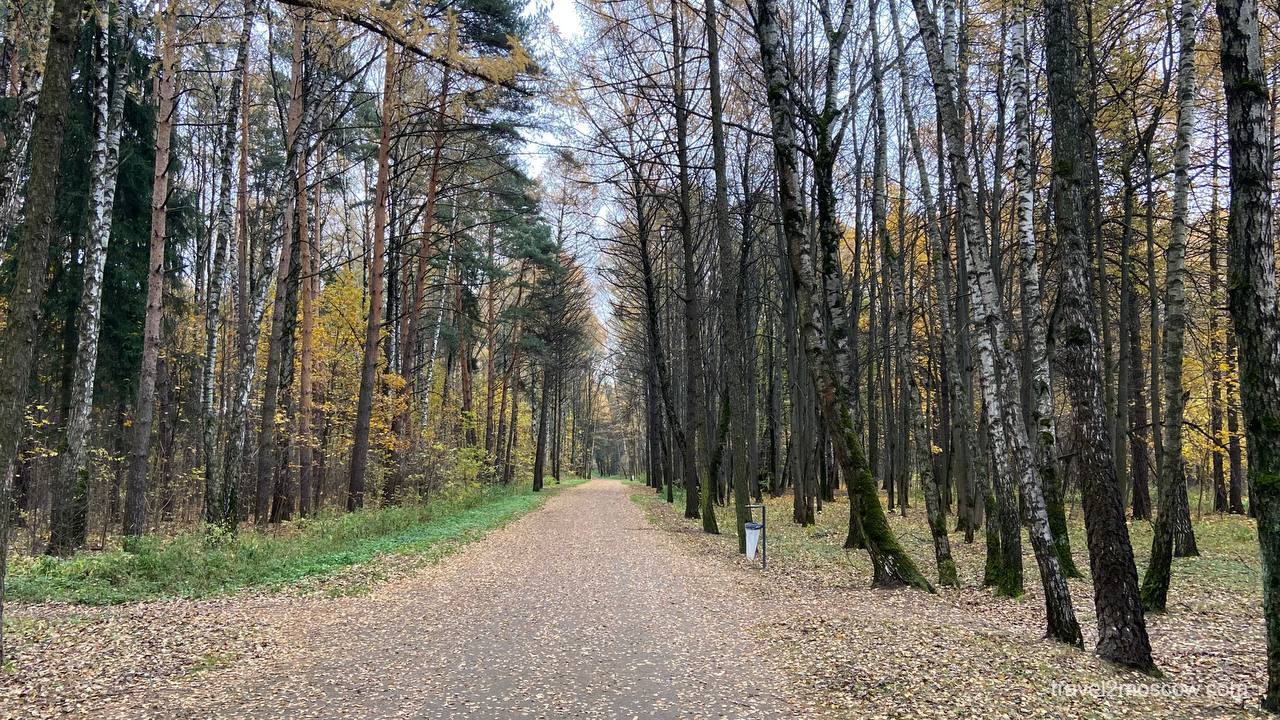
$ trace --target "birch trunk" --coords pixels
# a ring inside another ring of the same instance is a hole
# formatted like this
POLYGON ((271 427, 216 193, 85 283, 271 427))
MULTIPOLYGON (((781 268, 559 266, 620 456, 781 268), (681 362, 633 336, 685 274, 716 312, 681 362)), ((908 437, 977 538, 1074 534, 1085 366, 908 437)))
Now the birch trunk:
POLYGON ((1034 228, 1034 179, 1032 173, 1030 94, 1026 9, 1020 4, 1012 25, 1012 91, 1014 103, 1016 214, 1021 272, 1021 295, 1028 334, 1025 340, 1029 345, 1031 376, 1027 378, 1030 395, 1030 428, 1033 435, 1034 457, 1042 486, 1055 548, 1064 574, 1068 577, 1081 577, 1072 555, 1065 513, 1062 483, 1057 471, 1057 449, 1052 388, 1046 334, 1047 325, 1041 295, 1041 273, 1034 228))
POLYGON ((1059 294, 1055 332, 1055 353, 1072 404, 1072 434, 1077 447, 1072 466, 1080 478, 1090 556, 1098 630, 1097 654, 1107 660, 1146 671, 1154 668, 1137 586, 1137 576, 1115 469, 1112 442, 1106 431, 1103 381, 1096 313, 1089 289, 1090 243, 1087 239, 1083 177, 1087 154, 1082 132, 1083 109, 1078 96, 1078 70, 1080 66, 1075 8, 1068 0, 1044 0, 1048 84, 1053 138, 1052 149, 1054 222, 1059 245, 1059 294))
MULTIPOLYGON (((842 359, 826 343, 814 302, 814 268, 811 248, 807 236, 807 220, 801 204, 793 123, 794 112, 788 94, 776 0, 756 0, 755 28, 765 77, 770 115, 777 189, 791 275, 795 287, 800 334, 816 380, 821 414, 849 489, 850 501, 857 504, 859 528, 872 562, 874 583, 879 586, 905 585, 932 591, 931 586, 899 544, 888 523, 876 492, 876 487, 854 429, 849 408, 851 396, 837 371, 842 359)), ((832 318, 833 323, 843 322, 843 317, 832 318)))
POLYGON ((77 320, 77 346, 68 415, 60 454, 61 460, 52 493, 50 540, 46 552, 56 555, 68 555, 85 542, 89 507, 89 476, 87 467, 86 444, 91 414, 101 325, 101 305, 104 268, 111 231, 112 213, 119 166, 119 153, 130 46, 125 32, 127 7, 122 4, 117 7, 113 18, 109 0, 98 0, 94 7, 93 74, 93 106, 95 133, 90 165, 89 226, 83 263, 81 296, 77 320), (122 53, 115 61, 114 74, 110 73, 109 34, 114 34, 122 53), (109 87, 114 82, 115 94, 109 96, 109 87))
POLYGON ((1190 145, 1194 119, 1195 45, 1197 6, 1195 0, 1181 0, 1179 16, 1180 51, 1177 82, 1178 118, 1175 138, 1173 208, 1170 238, 1166 253, 1165 315, 1162 370, 1164 378, 1164 409, 1162 436, 1162 471, 1158 488, 1158 504, 1150 560, 1141 590, 1143 607, 1149 611, 1162 611, 1166 608, 1174 544, 1174 533, 1182 512, 1188 512, 1182 436, 1184 407, 1182 375, 1186 324, 1186 275, 1185 258, 1188 233, 1187 215, 1188 209, 1190 145))
POLYGON ((49 3, 36 3, 23 15, 20 3, 10 3, 6 19, 7 26, 2 58, 8 65, 0 79, 5 88, 0 96, 10 100, 12 107, 0 115, 0 223, 1 228, 13 228, 21 222, 26 185, 33 177, 31 168, 33 133, 42 87, 42 73, 47 71, 46 53, 52 37, 49 24, 49 3))
POLYGON ((244 75, 247 68, 249 45, 255 10, 254 0, 247 0, 244 5, 236 59, 228 95, 228 102, 221 140, 219 195, 215 212, 216 217, 211 245, 214 249, 205 309, 205 354, 202 370, 202 436, 205 466, 204 520, 211 524, 224 523, 232 509, 225 506, 229 495, 224 486, 230 479, 223 475, 223 459, 217 447, 221 421, 215 401, 215 380, 220 335, 218 326, 226 271, 225 266, 232 234, 231 192, 233 169, 233 154, 237 146, 237 127, 242 105, 244 75))
MULTIPOLYGON (((221 502, 222 526, 233 531, 239 519, 240 492, 248 433, 250 395, 256 371, 256 351, 261 330, 261 322, 271 278, 271 251, 265 248, 254 249, 258 246, 249 235, 248 210, 249 179, 248 164, 249 102, 242 102, 240 108, 239 157, 237 162, 236 229, 237 360, 232 396, 228 405, 225 456, 225 473, 221 502)), ((249 67, 246 61, 242 74, 241 88, 247 88, 249 67)))
POLYGON ((1268 682, 1262 708, 1280 713, 1280 309, 1277 305, 1272 198, 1272 149, 1269 136, 1269 100, 1263 63, 1257 0, 1217 0, 1217 13, 1222 33, 1220 59, 1227 105, 1227 122, 1230 163, 1231 210, 1228 219, 1228 277, 1229 307, 1239 348, 1241 395, 1249 453, 1247 473, 1253 500, 1250 506, 1257 518, 1263 573, 1263 614, 1266 626, 1268 682))
MULTIPOLYGON (((1021 405, 1015 400, 1020 376, 1007 347, 1007 322, 997 280, 979 230, 978 211, 967 155, 967 146, 958 105, 948 91, 935 81, 935 102, 939 105, 952 179, 965 235, 969 274, 968 285, 978 331, 976 336, 989 435, 996 458, 996 485, 1001 497, 1001 548, 1002 562, 1000 588, 1003 593, 1020 594, 1022 587, 1020 539, 1017 502, 1013 488, 1015 482, 1021 489, 1022 504, 1044 591, 1049 636, 1069 644, 1082 645, 1082 639, 1064 574, 1058 558, 1039 477, 1033 465, 1021 405)), ((943 66, 936 21, 923 0, 913 1, 931 74, 937 79, 943 66)))
MULTIPOLYGON (((1226 512, 1228 508, 1228 489, 1225 472, 1224 458, 1226 447, 1221 441, 1224 429, 1223 388, 1224 349, 1221 335, 1220 312, 1223 301, 1221 293, 1221 263, 1219 223, 1220 215, 1218 169, 1216 163, 1212 172, 1209 241, 1209 309, 1210 405, 1210 433, 1212 440, 1212 475, 1215 494, 1214 507, 1215 512, 1226 512)), ((1215 125, 1213 151, 1214 157, 1219 157, 1219 133, 1215 125)))

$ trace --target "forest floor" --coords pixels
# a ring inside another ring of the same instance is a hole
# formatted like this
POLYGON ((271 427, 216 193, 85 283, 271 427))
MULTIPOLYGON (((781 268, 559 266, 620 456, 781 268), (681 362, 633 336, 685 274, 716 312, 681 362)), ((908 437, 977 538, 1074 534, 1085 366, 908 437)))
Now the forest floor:
MULTIPOLYGON (((843 551, 849 507, 842 497, 824 507, 815 526, 802 528, 791 521, 791 497, 769 499, 768 570, 762 570, 737 553, 732 507, 718 509, 722 536, 702 534, 700 523, 682 518, 682 498, 670 506, 642 485, 633 485, 635 497, 656 527, 682 539, 691 552, 718 560, 728 567, 749 568, 758 580, 748 584, 769 605, 786 611, 762 616, 761 637, 786 659, 785 675, 803 679, 799 693, 837 711, 838 716, 869 718, 1113 718, 1118 717, 1195 718, 1269 717, 1256 709, 1266 678, 1255 528, 1246 517, 1207 515, 1195 524, 1202 557, 1175 560, 1169 613, 1148 616, 1148 627, 1161 678, 1115 668, 1091 653, 1095 636, 1092 585, 1087 579, 1070 581, 1075 608, 1085 633, 1086 652, 1044 639, 1044 609, 1033 557, 1024 542, 1027 593, 1019 599, 1002 598, 980 587, 984 555, 981 533, 972 545, 953 533, 952 544, 963 588, 941 588, 935 596, 908 590, 871 590, 871 568, 863 551, 843 551)), ((921 508, 913 507, 906 518, 890 513, 891 524, 927 576, 936 579, 930 538, 921 508)), ((1131 531, 1139 568, 1144 568, 1150 545, 1150 523, 1134 522, 1131 531)), ((1088 575, 1088 558, 1078 511, 1072 522, 1073 553, 1080 570, 1088 575)))
POLYGON ((679 537, 654 528, 619 481, 599 480, 554 494, 542 508, 468 545, 463 551, 426 567, 419 563, 400 572, 378 570, 376 582, 356 573, 349 581, 361 592, 239 593, 203 600, 177 599, 98 608, 58 605, 17 605, 16 667, 0 676, 0 717, 190 718, 722 718, 819 717, 820 697, 795 697, 799 679, 784 672, 786 658, 761 633, 782 624, 789 609, 769 602, 751 569, 689 552, 679 537))
MULTIPOLYGON (((13 609, 14 665, 0 674, 0 718, 77 717, 108 718, 791 718, 965 718, 1264 717, 1253 709, 1263 681, 1263 648, 1253 527, 1243 518, 1212 518, 1196 524, 1203 557, 1176 561, 1171 611, 1148 620, 1160 679, 1116 669, 1089 653, 1042 639, 1043 607, 1029 556, 1026 596, 1014 601, 980 588, 983 546, 952 535, 963 586, 930 595, 908 590, 872 590, 865 554, 841 550, 849 506, 841 500, 827 504, 813 528, 790 523, 790 498, 770 499, 769 569, 763 571, 737 554, 730 508, 720 508, 722 535, 710 537, 643 486, 600 480, 554 492, 544 506, 450 554, 393 554, 284 591, 243 591, 202 599, 170 599, 101 607, 59 604, 17 604, 13 609)), ((890 518, 905 545, 932 576, 930 540, 918 507, 890 518)), ((1092 644, 1092 586, 1076 579, 1071 588, 1088 643, 1092 644)), ((1150 525, 1136 522, 1131 529, 1140 567, 1145 565, 1150 525)), ((1087 572, 1083 538, 1073 534, 1077 563, 1087 572)))

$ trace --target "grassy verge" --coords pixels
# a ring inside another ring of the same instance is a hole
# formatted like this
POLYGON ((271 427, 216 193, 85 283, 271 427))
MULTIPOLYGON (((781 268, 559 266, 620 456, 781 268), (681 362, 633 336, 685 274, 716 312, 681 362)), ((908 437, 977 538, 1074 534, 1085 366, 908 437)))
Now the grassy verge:
POLYGON ((345 569, 393 554, 440 556, 539 507, 555 490, 582 482, 568 479, 563 485, 549 485, 543 493, 533 493, 528 487, 478 486, 452 489, 420 504, 322 516, 286 524, 284 528, 267 533, 245 530, 233 536, 214 536, 198 531, 166 539, 147 537, 134 544, 130 551, 118 550, 96 553, 81 553, 70 559, 14 557, 7 585, 7 598, 19 602, 63 602, 104 605, 169 597, 200 598, 248 588, 278 589, 309 580, 331 576, 345 569))
MULTIPOLYGON (((1260 586, 1256 523, 1244 516, 1193 512, 1193 524, 1202 556, 1175 559, 1172 591, 1181 601, 1195 608, 1254 605, 1260 586)), ((870 581, 870 566, 863 551, 847 551, 842 548, 848 530, 848 505, 842 489, 833 502, 825 503, 813 526, 803 528, 792 521, 793 503, 790 493, 776 498, 765 496, 768 512, 768 550, 772 568, 788 566, 843 577, 859 585, 870 581)), ((896 511, 888 513, 888 519, 900 542, 917 561, 927 578, 936 579, 932 541, 924 515, 922 498, 913 494, 906 517, 896 511)), ((950 535, 952 552, 960 568, 962 582, 967 586, 980 586, 985 560, 984 535, 979 529, 973 543, 964 543, 962 534, 954 532, 950 535)), ((1087 574, 1090 568, 1082 512, 1078 505, 1069 510, 1068 526, 1077 567, 1087 574)), ((1129 530, 1140 577, 1144 571, 1150 555, 1152 528, 1150 521, 1130 521, 1129 530)), ((665 493, 657 495, 641 481, 633 483, 632 498, 654 514, 665 503, 665 493)), ((732 505, 716 507, 721 535, 718 542, 737 544, 732 505)), ((1029 543, 1023 540, 1024 566, 1028 588, 1037 583, 1034 557, 1029 543)), ((678 516, 683 507, 683 492, 676 487, 673 511, 678 516)), ((948 515, 949 527, 955 527, 955 515, 948 515)), ((698 528, 697 521, 685 521, 698 528)))

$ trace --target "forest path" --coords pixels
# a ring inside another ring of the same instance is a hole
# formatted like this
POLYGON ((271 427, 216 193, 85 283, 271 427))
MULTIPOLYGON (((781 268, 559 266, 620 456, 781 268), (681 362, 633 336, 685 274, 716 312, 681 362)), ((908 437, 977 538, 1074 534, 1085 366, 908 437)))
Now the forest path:
POLYGON ((646 521, 642 509, 628 497, 634 490, 615 480, 595 480, 555 495, 543 508, 477 542, 438 565, 387 584, 358 600, 358 609, 304 622, 304 610, 282 644, 263 657, 200 673, 175 686, 132 697, 95 717, 324 718, 747 718, 798 716, 784 696, 785 675, 752 653, 756 621, 769 613, 755 594, 738 592, 745 571, 691 553, 646 521))

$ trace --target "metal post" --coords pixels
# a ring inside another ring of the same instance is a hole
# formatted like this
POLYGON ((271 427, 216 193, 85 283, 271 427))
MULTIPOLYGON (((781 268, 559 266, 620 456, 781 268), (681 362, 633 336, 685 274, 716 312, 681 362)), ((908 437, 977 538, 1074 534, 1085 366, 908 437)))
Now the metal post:
POLYGON ((763 502, 760 506, 762 515, 761 544, 762 570, 767 568, 767 509, 763 502))

